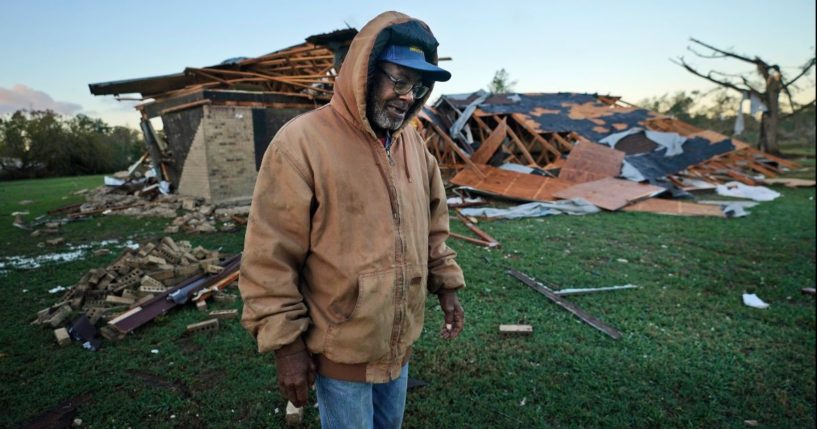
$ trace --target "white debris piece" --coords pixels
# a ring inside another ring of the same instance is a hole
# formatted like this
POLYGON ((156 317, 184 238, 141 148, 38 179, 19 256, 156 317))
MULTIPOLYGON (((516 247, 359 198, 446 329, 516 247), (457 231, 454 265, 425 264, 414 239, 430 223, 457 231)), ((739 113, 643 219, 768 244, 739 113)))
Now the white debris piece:
POLYGON ((744 293, 742 296, 744 304, 751 307, 761 309, 769 308, 769 304, 760 299, 756 294, 748 294, 744 293))

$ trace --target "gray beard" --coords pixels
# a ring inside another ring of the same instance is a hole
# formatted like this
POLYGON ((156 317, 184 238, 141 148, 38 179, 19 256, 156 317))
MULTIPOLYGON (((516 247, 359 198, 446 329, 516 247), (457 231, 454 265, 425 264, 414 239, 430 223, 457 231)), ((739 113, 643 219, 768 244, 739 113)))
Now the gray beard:
POLYGON ((385 108, 385 104, 374 104, 372 111, 372 117, 371 119, 375 126, 381 129, 390 131, 394 131, 400 128, 403 123, 405 118, 405 116, 403 120, 392 120, 388 115, 385 108))

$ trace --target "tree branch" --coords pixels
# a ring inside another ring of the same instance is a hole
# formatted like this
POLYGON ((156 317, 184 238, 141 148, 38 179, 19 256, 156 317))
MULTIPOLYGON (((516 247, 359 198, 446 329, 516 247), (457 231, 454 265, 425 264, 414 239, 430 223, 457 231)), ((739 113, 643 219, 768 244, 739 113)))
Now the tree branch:
POLYGON ((672 59, 670 61, 685 68, 688 71, 693 74, 710 81, 718 85, 735 90, 741 92, 745 92, 747 89, 740 88, 734 84, 730 82, 717 80, 711 76, 712 74, 711 72, 705 75, 688 65, 681 56, 677 61, 672 59))
POLYGON ((747 78, 743 76, 740 76, 744 84, 749 90, 759 96, 762 94, 761 92, 757 90, 753 87, 751 85, 747 78))
POLYGON ((788 87, 784 86, 782 88, 783 92, 787 95, 788 100, 793 112, 796 110, 795 107, 792 97, 792 95, 788 87))
POLYGON ((801 111, 814 106, 817 104, 817 99, 815 99, 810 102, 800 106, 800 107, 785 115, 781 116, 781 120, 786 119, 792 116, 793 116, 801 111))
POLYGON ((733 58, 753 64, 758 65, 761 63, 765 66, 767 64, 758 58, 753 59, 727 51, 722 50, 714 47, 705 43, 694 38, 690 38, 690 41, 705 47, 724 56, 732 57, 733 58))
POLYGON ((794 78, 787 82, 783 84, 783 87, 786 88, 790 85, 792 84, 806 74, 811 68, 811 67, 815 66, 815 60, 817 60, 817 57, 813 57, 811 60, 804 65, 800 73, 794 78))

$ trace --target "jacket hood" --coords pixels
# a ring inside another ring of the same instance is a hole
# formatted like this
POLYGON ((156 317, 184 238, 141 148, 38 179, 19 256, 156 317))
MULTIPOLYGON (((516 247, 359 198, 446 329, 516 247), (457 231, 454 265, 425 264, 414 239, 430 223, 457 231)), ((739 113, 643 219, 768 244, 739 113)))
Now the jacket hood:
MULTIPOLYGON (((369 83, 373 78, 377 59, 381 51, 389 44, 395 44, 417 46, 424 50, 426 61, 436 65, 438 59, 437 50, 438 42, 424 22, 399 12, 389 11, 379 15, 366 24, 353 40, 334 84, 334 93, 330 103, 344 118, 374 136, 374 131, 368 120, 366 103, 369 83)), ((431 89, 423 98, 416 100, 406 116, 403 127, 414 118, 430 96, 434 82, 429 80, 423 83, 431 89)))

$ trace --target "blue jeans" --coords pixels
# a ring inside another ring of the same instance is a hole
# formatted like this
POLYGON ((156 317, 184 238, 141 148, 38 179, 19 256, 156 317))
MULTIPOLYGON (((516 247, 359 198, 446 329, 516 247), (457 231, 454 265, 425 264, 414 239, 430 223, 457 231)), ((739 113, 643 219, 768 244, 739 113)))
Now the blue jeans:
POLYGON ((320 418, 322 428, 327 429, 339 428, 344 429, 401 428, 406 399, 408 375, 408 363, 402 369, 400 377, 390 382, 377 384, 343 381, 317 375, 316 382, 320 418))

